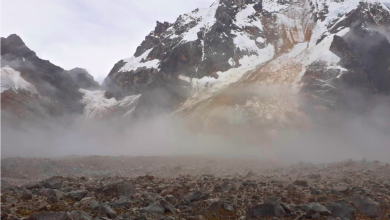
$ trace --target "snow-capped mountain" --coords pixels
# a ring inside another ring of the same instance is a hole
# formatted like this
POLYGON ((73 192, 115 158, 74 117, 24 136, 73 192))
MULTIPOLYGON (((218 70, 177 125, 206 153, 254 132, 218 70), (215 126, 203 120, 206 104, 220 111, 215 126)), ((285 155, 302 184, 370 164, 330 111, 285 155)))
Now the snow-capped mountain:
POLYGON ((91 89, 97 89, 101 87, 86 70, 77 68, 67 71, 53 64, 49 61, 40 59, 35 52, 31 50, 27 47, 19 36, 14 34, 1 39, 1 109, 8 112, 15 114, 19 117, 30 116, 37 116, 42 117, 53 116, 57 116, 65 114, 83 114, 84 105, 81 101, 83 94, 79 90, 80 88, 91 89))
POLYGON ((157 22, 156 29, 147 35, 132 57, 117 62, 103 83, 103 87, 119 100, 129 95, 141 95, 135 112, 144 112, 154 108, 168 109, 178 114, 196 118, 206 124, 247 122, 265 124, 272 126, 287 126, 301 122, 305 119, 308 110, 320 111, 348 107, 353 100, 349 100, 346 92, 352 89, 367 95, 378 94, 389 95, 390 87, 390 10, 383 1, 364 0, 217 0, 208 8, 194 10, 190 13, 179 16, 175 23, 157 22))
POLYGON ((334 110, 363 110, 369 107, 369 101, 376 95, 388 96, 390 92, 390 12, 388 0, 216 0, 209 8, 197 9, 187 14, 180 15, 174 23, 158 22, 154 30, 148 34, 132 56, 116 63, 106 78, 101 88, 84 69, 67 71, 39 58, 15 35, 2 39, 2 67, 7 65, 17 71, 24 80, 36 88, 37 93, 32 92, 32 87, 25 87, 38 97, 49 97, 52 104, 69 112, 83 112, 88 118, 102 118, 115 115, 125 116, 148 115, 163 111, 191 119, 202 126, 245 123, 272 128, 304 126, 311 113, 321 113, 334 110), (356 96, 360 101, 356 106, 356 96))

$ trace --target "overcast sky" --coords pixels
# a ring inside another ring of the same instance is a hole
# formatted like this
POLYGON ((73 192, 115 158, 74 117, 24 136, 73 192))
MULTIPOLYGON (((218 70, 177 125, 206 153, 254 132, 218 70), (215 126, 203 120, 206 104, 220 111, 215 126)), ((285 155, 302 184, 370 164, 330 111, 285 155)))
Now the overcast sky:
POLYGON ((214 0, 83 0, 1 0, 1 36, 6 37, 11 34, 16 33, 21 37, 28 47, 36 52, 38 56, 66 69, 77 67, 85 68, 94 76, 97 81, 102 82, 115 63, 122 59, 133 55, 137 47, 148 33, 155 28, 156 20, 174 22, 180 14, 186 13, 198 8, 209 7, 214 0))

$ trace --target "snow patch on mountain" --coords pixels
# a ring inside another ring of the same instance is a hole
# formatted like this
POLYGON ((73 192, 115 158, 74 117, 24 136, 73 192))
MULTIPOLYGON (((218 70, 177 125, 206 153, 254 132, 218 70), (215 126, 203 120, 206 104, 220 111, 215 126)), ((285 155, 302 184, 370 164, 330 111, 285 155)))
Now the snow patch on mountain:
POLYGON ((133 111, 135 107, 137 102, 141 95, 136 95, 128 96, 119 101, 115 100, 115 98, 111 98, 109 99, 105 97, 105 91, 101 90, 90 91, 84 89, 80 89, 80 92, 83 93, 83 97, 81 101, 85 106, 84 109, 84 115, 88 118, 99 118, 107 115, 111 111, 121 108, 127 109, 124 116, 129 114, 133 111))
POLYGON ((16 92, 18 92, 18 90, 23 90, 29 92, 33 94, 39 94, 39 93, 35 87, 35 86, 31 84, 22 78, 20 72, 16 71, 8 66, 6 66, 1 68, 1 93, 2 93, 7 90, 12 90, 16 92))
POLYGON ((184 33, 182 41, 187 42, 194 41, 198 39, 197 33, 203 28, 207 30, 212 26, 213 26, 216 21, 215 17, 216 11, 217 10, 219 5, 219 1, 215 1, 209 8, 205 8, 197 10, 196 11, 192 13, 187 15, 188 16, 194 20, 201 20, 197 25, 189 30, 185 33, 184 33))
POLYGON ((180 111, 190 107, 211 97, 217 92, 233 83, 237 82, 239 80, 249 71, 253 70, 257 66, 270 60, 274 57, 275 53, 273 45, 269 44, 268 46, 262 49, 258 49, 257 51, 259 55, 244 56, 239 62, 240 66, 236 68, 229 69, 228 71, 222 72, 217 72, 218 77, 217 78, 206 76, 200 79, 193 78, 191 81, 193 92, 192 96, 184 103, 178 111, 180 111))
POLYGON ((236 15, 236 19, 235 24, 240 27, 243 28, 246 26, 253 26, 257 27, 261 30, 263 30, 263 28, 260 19, 256 19, 250 18, 252 16, 257 13, 253 6, 255 5, 253 4, 248 4, 245 8, 239 11, 236 15))
POLYGON ((152 50, 153 48, 144 52, 142 55, 137 57, 133 56, 129 58, 123 59, 124 63, 125 61, 126 63, 120 70, 120 72, 123 72, 135 70, 139 68, 145 67, 146 68, 153 68, 158 69, 159 62, 161 62, 157 59, 149 60, 146 61, 147 58, 149 54, 152 50))
POLYGON ((277 0, 263 0, 263 9, 269 12, 278 12, 282 10, 287 8, 289 6, 288 4, 284 5, 280 4, 277 0))

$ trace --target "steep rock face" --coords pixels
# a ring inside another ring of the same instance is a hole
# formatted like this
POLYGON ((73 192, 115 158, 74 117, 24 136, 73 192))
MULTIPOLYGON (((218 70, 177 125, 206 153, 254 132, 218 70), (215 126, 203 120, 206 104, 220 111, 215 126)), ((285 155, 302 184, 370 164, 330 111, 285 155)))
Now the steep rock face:
POLYGON ((84 105, 81 101, 83 94, 79 90, 80 88, 92 90, 100 89, 100 86, 85 69, 77 68, 67 71, 45 60, 40 59, 35 53, 27 47, 19 36, 13 34, 6 38, 1 38, 1 87, 2 111, 9 112, 21 118, 26 118, 54 116, 59 116, 65 114, 82 114, 84 110, 84 105))
MULTIPOLYGON (((176 105, 187 99, 188 95, 178 94, 174 91, 183 91, 177 84, 181 81, 179 76, 194 78, 210 77, 218 78, 220 73, 231 69, 250 65, 254 66, 270 59, 275 55, 289 49, 294 43, 302 41, 310 34, 312 23, 307 15, 301 15, 299 25, 288 21, 298 11, 307 10, 307 5, 297 4, 284 14, 271 14, 275 10, 286 9, 292 4, 288 1, 280 2, 267 2, 264 8, 261 1, 250 0, 246 1, 237 1, 221 0, 213 3, 208 9, 197 9, 190 13, 180 16, 175 23, 171 24, 158 22, 156 28, 145 39, 138 48, 133 57, 119 61, 114 67, 104 82, 103 87, 114 94, 117 100, 127 95, 142 93, 150 93, 150 90, 164 90, 167 95, 159 99, 172 99, 169 105, 176 105), (276 25, 280 22, 284 25, 276 25), (168 90, 166 85, 170 85, 168 90)), ((142 103, 150 103, 155 101, 147 100, 149 96, 141 96, 142 103)))
POLYGON ((140 99, 144 110, 154 105, 160 105, 158 101, 170 99, 165 105, 173 105, 170 109, 175 109, 175 113, 196 119, 203 124, 220 124, 221 122, 231 124, 251 123, 274 127, 304 126, 306 112, 300 107, 334 109, 342 107, 343 99, 354 99, 341 95, 346 88, 353 88, 365 94, 381 94, 388 95, 388 51, 389 22, 390 16, 389 8, 379 0, 373 0, 362 2, 351 0, 338 1, 334 0, 287 0, 283 1, 265 0, 217 0, 207 9, 197 9, 190 13, 181 16, 172 24, 158 22, 155 30, 150 33, 138 48, 133 57, 119 61, 104 81, 104 87, 118 98, 134 94, 143 94, 140 99), (158 91, 168 85, 170 89, 163 95, 157 96, 149 91, 158 91), (184 90, 177 89, 182 87, 180 83, 188 85, 184 90), (304 100, 298 99, 303 94, 304 100))
POLYGON ((328 25, 329 33, 336 32, 341 29, 348 30, 348 32, 342 36, 334 35, 332 42, 328 49, 340 59, 337 64, 339 68, 329 68, 325 62, 317 62, 310 64, 302 78, 303 86, 301 91, 308 99, 307 106, 312 107, 319 107, 327 109, 335 109, 340 108, 356 111, 362 111, 371 108, 370 102, 374 100, 372 95, 389 95, 390 83, 390 43, 387 37, 390 30, 390 11, 380 3, 365 3, 361 2, 356 8, 337 19, 328 25))
POLYGON ((17 121, 16 117, 20 119, 26 119, 43 118, 47 116, 56 116, 60 115, 62 111, 58 103, 47 97, 41 96, 38 91, 34 85, 26 81, 21 75, 21 73, 7 66, 1 68, 1 103, 2 119, 13 124, 17 121), (12 117, 3 117, 4 115, 10 116, 12 117))
POLYGON ((59 110, 65 113, 81 113, 84 106, 80 103, 81 93, 78 91, 79 87, 74 82, 68 72, 46 60, 43 60, 36 56, 36 54, 26 46, 19 36, 13 34, 6 38, 1 38, 1 66, 8 66, 13 69, 20 72, 22 77, 27 81, 35 86, 40 95, 51 98, 55 102, 59 102, 59 110))
POLYGON ((94 80, 93 76, 90 75, 87 71, 87 70, 80 68, 75 68, 68 71, 74 83, 80 88, 90 90, 95 90, 100 88, 100 87, 99 83, 94 80))

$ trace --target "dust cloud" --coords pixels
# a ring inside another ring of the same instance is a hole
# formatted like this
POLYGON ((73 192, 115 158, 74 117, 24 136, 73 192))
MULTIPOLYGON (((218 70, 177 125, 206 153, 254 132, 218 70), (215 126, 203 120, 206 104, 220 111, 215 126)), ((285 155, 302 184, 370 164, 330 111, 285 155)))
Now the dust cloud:
POLYGON ((367 111, 358 114, 350 113, 336 113, 332 112, 322 113, 312 118, 305 128, 281 128, 269 135, 265 129, 243 125, 236 128, 223 126, 204 131, 190 129, 186 122, 182 117, 175 115, 159 115, 151 118, 133 119, 114 118, 109 120, 88 120, 80 116, 68 116, 54 119, 38 121, 24 121, 16 124, 17 119, 2 111, 2 125, 1 133, 2 157, 57 157, 71 155, 149 156, 170 155, 209 155, 223 157, 247 157, 271 160, 288 164, 300 162, 322 163, 335 162, 349 159, 358 160, 377 160, 390 163, 390 101, 386 98, 380 100, 367 111), (257 138, 265 136, 269 137, 265 139, 257 138), (226 133, 222 132, 228 129, 230 131, 226 133))

